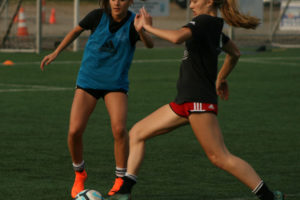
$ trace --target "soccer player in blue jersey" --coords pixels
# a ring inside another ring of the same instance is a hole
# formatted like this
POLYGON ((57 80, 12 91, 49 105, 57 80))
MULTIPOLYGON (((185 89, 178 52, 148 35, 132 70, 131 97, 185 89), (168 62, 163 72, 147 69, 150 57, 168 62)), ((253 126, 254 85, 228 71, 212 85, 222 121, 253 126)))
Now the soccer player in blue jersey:
POLYGON ((99 98, 103 98, 110 117, 112 131, 114 138, 114 151, 116 166, 116 177, 114 187, 109 191, 109 195, 113 195, 119 188, 123 180, 121 179, 125 174, 128 155, 128 134, 126 128, 127 113, 128 107, 127 103, 128 99, 127 94, 129 87, 128 72, 134 55, 136 42, 140 39, 148 49, 153 47, 153 40, 142 28, 141 20, 134 20, 140 17, 136 15, 128 10, 129 6, 133 3, 133 0, 103 0, 99 2, 101 8, 90 12, 74 29, 69 32, 54 52, 44 57, 41 63, 41 69, 44 70, 44 66, 49 64, 75 39, 85 30, 91 30, 91 34, 86 44, 82 61, 76 84, 77 85, 73 101, 70 118, 68 137, 68 145, 72 160, 75 173, 75 180, 71 192, 72 199, 84 188, 84 183, 87 177, 86 171, 84 167, 85 163, 83 159, 83 147, 82 136, 89 118, 95 107, 99 98))
POLYGON ((189 124, 210 161, 215 165, 233 175, 252 190, 261 200, 283 200, 283 196, 281 192, 272 192, 248 163, 229 152, 224 142, 217 118, 218 107, 217 102, 217 96, 219 95, 221 99, 227 100, 229 96, 227 78, 237 63, 240 56, 240 52, 236 46, 222 31, 224 20, 230 25, 237 27, 250 28, 256 28, 259 23, 258 19, 250 16, 241 14, 237 8, 237 4, 235 0, 191 0, 190 7, 193 11, 194 17, 190 22, 178 30, 164 30, 153 27, 151 18, 145 9, 141 9, 141 19, 145 30, 161 38, 174 43, 181 43, 185 42, 186 49, 181 64, 179 78, 177 84, 177 95, 174 101, 163 106, 134 125, 130 132, 130 150, 127 167, 127 172, 124 178, 124 182, 120 189, 110 200, 126 200, 130 199, 131 190, 137 179, 137 174, 143 160, 145 152, 145 144, 148 139, 169 132, 177 127, 189 124), (217 69, 218 61, 218 56, 222 50, 227 54, 219 73, 217 69), (223 18, 217 16, 218 9, 221 11, 223 18))

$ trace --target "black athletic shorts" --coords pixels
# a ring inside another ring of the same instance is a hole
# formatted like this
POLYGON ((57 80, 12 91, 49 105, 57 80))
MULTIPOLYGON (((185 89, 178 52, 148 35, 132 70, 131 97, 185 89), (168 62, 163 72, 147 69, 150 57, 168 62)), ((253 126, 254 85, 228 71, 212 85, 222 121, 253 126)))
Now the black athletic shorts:
POLYGON ((83 88, 77 85, 76 88, 77 89, 81 89, 85 91, 91 95, 98 100, 100 98, 104 98, 105 95, 111 92, 123 92, 125 94, 129 93, 124 89, 111 90, 107 90, 91 89, 83 88))

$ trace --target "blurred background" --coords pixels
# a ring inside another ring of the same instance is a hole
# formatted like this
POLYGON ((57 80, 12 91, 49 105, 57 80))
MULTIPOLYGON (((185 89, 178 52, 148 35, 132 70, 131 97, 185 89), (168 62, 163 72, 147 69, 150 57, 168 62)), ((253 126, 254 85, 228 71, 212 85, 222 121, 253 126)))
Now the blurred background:
MULTIPOLYGON (((74 174, 66 142, 67 138, 69 115, 74 94, 76 78, 80 65, 84 46, 90 33, 86 31, 80 36, 79 40, 71 45, 42 73, 40 69, 40 61, 53 50, 70 30, 89 12, 99 7, 97 0, 0 0, 0 158, 0 195, 3 199, 26 200, 46 200, 69 199, 69 192, 74 180, 74 174)), ((240 47, 242 54, 237 67, 228 79, 230 86, 230 101, 219 101, 220 111, 218 116, 229 150, 249 162, 273 190, 281 190, 286 194, 287 200, 300 200, 300 194, 300 114, 300 49, 286 47, 300 47, 300 2, 296 0, 239 0, 242 11, 261 18, 261 25, 255 30, 247 30, 225 26, 224 30, 240 47)), ((151 140, 147 143, 147 155, 139 175, 139 182, 134 190, 132 199, 147 200, 200 200, 256 200, 251 191, 232 176, 212 166, 194 136, 190 127, 184 126, 167 135, 151 140)), ((155 49, 144 49, 139 41, 130 72, 130 89, 128 107, 128 129, 155 109, 173 100, 176 90, 176 83, 184 45, 174 45, 155 38, 155 49)), ((96 189, 104 194, 109 190, 115 177, 114 172, 113 140, 109 118, 104 102, 100 100, 90 120, 84 135, 85 158, 89 175, 86 188, 96 189)), ((134 0, 134 4, 130 9, 136 11, 143 5, 154 17, 154 25, 161 28, 174 29, 182 27, 193 17, 187 6, 188 2, 184 0, 134 0)), ((223 63, 226 54, 220 54, 219 63, 223 63)))
MULTIPOLYGON (((47 50, 54 49, 68 32, 87 14, 92 10, 99 7, 98 0, 85 0, 83 1, 75 0, 0 0, 0 51, 33 51, 38 52, 43 49, 47 50)), ((237 28, 232 28, 226 25, 223 30, 240 46, 254 47, 259 50, 263 50, 268 46, 293 47, 300 47, 300 0, 240 0, 239 3, 242 11, 261 18, 261 25, 255 30, 248 30, 237 28)), ((156 10, 155 6, 160 6, 158 11, 154 15, 154 25, 161 28, 172 29, 179 28, 188 22, 192 17, 187 5, 190 3, 186 0, 149 0, 143 1, 135 0, 134 7, 139 8, 142 4, 147 8, 156 10)), ((69 49, 77 51, 83 48, 90 33, 86 31, 80 37, 77 42, 75 47, 71 45, 69 49)), ((165 46, 171 45, 166 42, 158 41, 155 46, 165 46)))

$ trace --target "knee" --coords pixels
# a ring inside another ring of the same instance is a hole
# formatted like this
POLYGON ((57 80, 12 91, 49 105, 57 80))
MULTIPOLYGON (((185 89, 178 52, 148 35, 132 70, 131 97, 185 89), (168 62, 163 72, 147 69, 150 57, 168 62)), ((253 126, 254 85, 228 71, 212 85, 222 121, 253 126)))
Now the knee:
POLYGON ((230 154, 228 153, 229 154, 223 153, 218 153, 218 154, 214 152, 207 154, 208 157, 212 164, 221 169, 226 170, 230 165, 230 154))
POLYGON ((121 140, 125 138, 127 134, 127 131, 125 126, 121 125, 113 125, 112 128, 113 135, 115 140, 121 140))
POLYGON ((83 133, 83 130, 77 127, 70 127, 68 133, 68 137, 75 138, 81 137, 83 133))
POLYGON ((142 135, 141 133, 143 129, 137 125, 134 125, 131 129, 129 133, 130 141, 130 143, 136 143, 143 140, 144 139, 140 136, 142 135))

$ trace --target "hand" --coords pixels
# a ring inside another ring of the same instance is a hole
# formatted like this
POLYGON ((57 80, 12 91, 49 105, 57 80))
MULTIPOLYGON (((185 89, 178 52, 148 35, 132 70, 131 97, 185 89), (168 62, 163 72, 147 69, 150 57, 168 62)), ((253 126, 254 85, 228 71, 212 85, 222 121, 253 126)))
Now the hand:
POLYGON ((44 71, 44 67, 45 65, 49 65, 54 59, 55 61, 56 56, 57 58, 57 53, 54 52, 50 54, 46 56, 45 56, 41 62, 41 63, 40 67, 42 71, 44 71))
POLYGON ((151 15, 147 12, 145 8, 144 7, 140 9, 140 14, 142 15, 143 19, 143 26, 152 26, 152 19, 151 15))
POLYGON ((136 14, 134 22, 134 25, 137 32, 140 32, 141 31, 143 27, 143 23, 141 14, 136 14))
POLYGON ((221 99, 224 100, 228 100, 229 94, 229 92, 227 80, 223 79, 217 79, 216 84, 216 90, 218 97, 219 95, 221 99))

